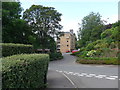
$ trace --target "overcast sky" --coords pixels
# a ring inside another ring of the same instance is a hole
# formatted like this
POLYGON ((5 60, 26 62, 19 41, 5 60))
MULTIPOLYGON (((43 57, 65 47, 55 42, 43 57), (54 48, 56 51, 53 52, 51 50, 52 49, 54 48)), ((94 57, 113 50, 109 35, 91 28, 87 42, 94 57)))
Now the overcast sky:
POLYGON ((83 17, 87 16, 90 12, 95 12, 95 13, 99 12, 102 17, 102 20, 107 20, 107 23, 113 23, 117 21, 118 19, 118 1, 120 0, 20 0, 21 4, 21 5, 25 11, 27 9, 32 5, 34 4, 37 5, 41 5, 50 7, 54 7, 58 12, 62 13, 62 21, 60 22, 63 26, 63 31, 70 31, 68 30, 73 29, 76 34, 77 32, 79 27, 78 23, 82 23, 81 22, 83 18, 83 17))

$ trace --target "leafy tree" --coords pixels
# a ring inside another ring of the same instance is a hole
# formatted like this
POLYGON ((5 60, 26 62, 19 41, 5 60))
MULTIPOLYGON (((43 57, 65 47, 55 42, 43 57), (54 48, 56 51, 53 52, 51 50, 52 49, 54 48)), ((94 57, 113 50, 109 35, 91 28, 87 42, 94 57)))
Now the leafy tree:
POLYGON ((95 13, 91 12, 89 15, 84 17, 82 21, 82 26, 79 30, 79 34, 80 32, 78 39, 79 37, 81 46, 83 46, 87 45, 87 44, 97 40, 98 39, 100 39, 100 35, 104 29, 103 26, 103 20, 102 22, 101 17, 99 13, 95 13))
POLYGON ((22 10, 23 10, 20 4, 20 2, 3 2, 2 5, 2 39, 3 43, 23 43, 27 44, 25 43, 30 43, 28 39, 29 35, 30 34, 31 34, 30 28, 29 28, 27 24, 24 20, 20 19, 21 15, 20 15, 22 10))
POLYGON ((59 31, 62 27, 59 23, 61 20, 60 16, 63 15, 56 11, 55 8, 51 7, 46 7, 39 5, 33 5, 23 13, 23 18, 28 24, 31 28, 33 33, 37 34, 36 35, 36 40, 35 38, 36 43, 34 43, 38 45, 35 45, 39 47, 37 48, 48 48, 48 44, 49 46, 48 41, 49 43, 48 39, 49 40, 48 38, 52 37, 54 38, 57 34, 58 36, 59 31))

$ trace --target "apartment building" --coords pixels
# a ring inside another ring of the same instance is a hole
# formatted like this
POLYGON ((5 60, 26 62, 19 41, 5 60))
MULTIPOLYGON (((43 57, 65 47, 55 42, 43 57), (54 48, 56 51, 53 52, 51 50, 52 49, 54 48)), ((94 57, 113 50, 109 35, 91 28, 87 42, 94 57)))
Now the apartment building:
POLYGON ((71 29, 70 32, 64 32, 64 34, 65 35, 61 36, 60 37, 57 41, 57 51, 59 51, 63 53, 67 51, 71 51, 75 49, 75 39, 76 41, 75 37, 76 39, 74 32, 73 34, 73 29, 71 29))

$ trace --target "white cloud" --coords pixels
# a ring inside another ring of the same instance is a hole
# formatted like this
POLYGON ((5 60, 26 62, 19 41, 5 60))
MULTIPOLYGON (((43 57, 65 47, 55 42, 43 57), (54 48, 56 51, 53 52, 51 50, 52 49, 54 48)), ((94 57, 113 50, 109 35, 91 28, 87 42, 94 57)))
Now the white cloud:
MULTIPOLYGON (((80 23, 81 25, 82 21, 82 19, 81 17, 78 21, 78 19, 74 19, 68 20, 64 17, 62 15, 62 21, 59 23, 64 26, 63 27, 62 31, 66 31, 64 32, 71 30, 69 29, 73 29, 75 34, 77 35, 77 31, 78 31, 80 26, 77 24, 80 23)), ((108 16, 102 17, 102 20, 106 20, 108 22, 105 24, 114 23, 117 21, 118 21, 118 15, 112 15, 110 16, 106 17, 108 16)))
POLYGON ((77 30, 78 32, 79 27, 78 23, 81 23, 81 19, 69 19, 69 20, 66 18, 62 16, 62 21, 59 23, 64 26, 63 27, 62 31, 66 32, 70 30, 71 29, 73 29, 75 34, 77 35, 77 30))
POLYGON ((105 16, 101 19, 104 20, 106 20, 108 22, 105 24, 114 23, 118 21, 118 15, 116 13, 115 15, 105 16))

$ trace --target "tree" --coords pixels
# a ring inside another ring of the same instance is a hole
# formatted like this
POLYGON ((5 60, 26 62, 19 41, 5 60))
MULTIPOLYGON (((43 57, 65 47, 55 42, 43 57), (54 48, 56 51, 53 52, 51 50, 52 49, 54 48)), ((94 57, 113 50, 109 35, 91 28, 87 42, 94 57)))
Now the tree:
POLYGON ((82 21, 82 25, 80 29, 79 30, 79 37, 80 41, 78 41, 82 44, 80 45, 83 46, 87 45, 87 44, 97 40, 98 39, 100 39, 100 35, 104 29, 103 27, 104 25, 103 24, 103 20, 102 22, 101 17, 99 13, 95 13, 91 12, 89 15, 84 17, 82 21))
POLYGON ((31 28, 33 33, 37 34, 36 35, 36 44, 39 44, 36 46, 40 46, 37 48, 48 48, 49 42, 48 44, 49 40, 48 42, 49 39, 47 39, 51 37, 54 38, 57 34, 58 36, 59 31, 62 27, 59 23, 61 20, 60 16, 63 15, 56 11, 55 8, 51 7, 45 7, 41 5, 33 5, 23 13, 23 18, 28 24, 31 28))
POLYGON ((22 10, 23 10, 21 6, 20 2, 3 2, 2 5, 2 39, 3 43, 23 43, 27 44, 25 43, 30 43, 28 39, 29 35, 30 34, 31 34, 30 28, 29 28, 27 24, 24 20, 20 19, 21 15, 20 15, 22 10))

